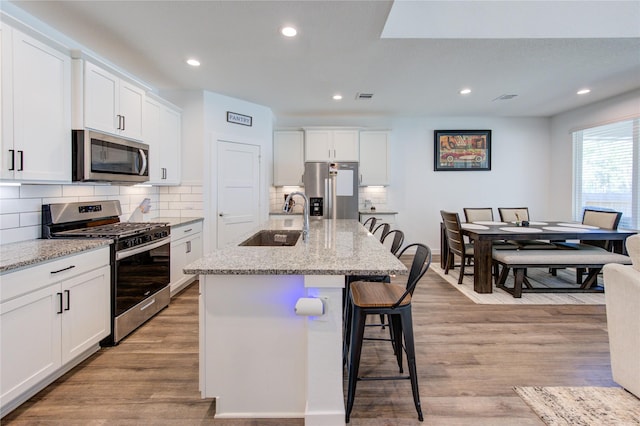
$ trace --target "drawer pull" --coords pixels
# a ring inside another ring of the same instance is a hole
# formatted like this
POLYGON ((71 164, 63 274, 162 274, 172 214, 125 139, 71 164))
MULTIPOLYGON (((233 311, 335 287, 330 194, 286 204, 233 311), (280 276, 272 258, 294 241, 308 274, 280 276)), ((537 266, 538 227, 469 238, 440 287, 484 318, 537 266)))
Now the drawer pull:
POLYGON ((189 228, 189 229, 182 231, 185 233, 191 232, 192 230, 192 228, 189 228))
POLYGON ((67 267, 56 271, 52 271, 51 274, 55 274, 59 273, 75 268, 75 265, 72 265, 67 267))
POLYGON ((66 308, 63 309, 66 311, 70 310, 70 290, 64 290, 64 292, 66 296, 66 308))

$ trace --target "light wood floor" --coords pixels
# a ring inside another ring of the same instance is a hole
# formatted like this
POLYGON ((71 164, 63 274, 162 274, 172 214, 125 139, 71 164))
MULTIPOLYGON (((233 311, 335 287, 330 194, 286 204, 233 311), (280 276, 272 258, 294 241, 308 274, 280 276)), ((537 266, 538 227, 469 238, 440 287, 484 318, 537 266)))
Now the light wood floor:
MULTIPOLYGON (((616 386, 611 377, 604 306, 568 306, 476 305, 430 270, 415 291, 413 306, 420 390, 425 422, 418 422, 413 405, 409 382, 359 382, 351 421, 351 425, 544 425, 513 391, 513 386, 616 386)), ((197 284, 191 286, 171 301, 170 306, 116 347, 103 349, 1 420, 2 425, 46 424, 94 425, 303 425, 302 419, 248 420, 214 420, 215 401, 201 399, 198 390, 198 355, 197 284)), ((361 372, 395 372, 390 345, 384 342, 365 344, 361 372)), ((375 327, 367 332, 374 334, 387 333, 375 327)))

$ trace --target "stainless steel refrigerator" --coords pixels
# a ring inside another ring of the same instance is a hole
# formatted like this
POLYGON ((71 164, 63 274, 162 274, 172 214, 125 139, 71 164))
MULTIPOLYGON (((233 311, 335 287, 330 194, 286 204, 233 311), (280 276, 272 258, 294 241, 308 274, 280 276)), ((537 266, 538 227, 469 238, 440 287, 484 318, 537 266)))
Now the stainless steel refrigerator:
POLYGON ((353 219, 358 220, 359 216, 358 201, 358 191, 359 175, 357 162, 306 162, 303 178, 304 191, 309 199, 310 207, 310 217, 318 219, 353 219))

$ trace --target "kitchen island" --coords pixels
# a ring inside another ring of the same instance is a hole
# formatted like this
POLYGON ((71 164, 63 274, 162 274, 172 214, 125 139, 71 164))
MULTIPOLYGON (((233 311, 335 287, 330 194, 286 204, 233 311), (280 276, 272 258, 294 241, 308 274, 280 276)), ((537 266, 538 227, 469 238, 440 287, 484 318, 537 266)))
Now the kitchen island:
MULTIPOLYGON (((343 369, 342 362, 342 296, 346 275, 407 274, 407 268, 356 220, 311 220, 308 242, 299 239, 292 247, 237 246, 251 234, 238 239, 237 243, 215 251, 184 268, 185 274, 200 274, 200 388, 203 398, 216 398, 216 418, 304 418, 307 425, 344 425, 343 369), (322 302, 323 313, 312 316, 297 316, 293 308, 301 297, 307 301, 315 297, 322 302)), ((258 229, 297 230, 302 229, 302 217, 289 219, 272 219, 258 229)))

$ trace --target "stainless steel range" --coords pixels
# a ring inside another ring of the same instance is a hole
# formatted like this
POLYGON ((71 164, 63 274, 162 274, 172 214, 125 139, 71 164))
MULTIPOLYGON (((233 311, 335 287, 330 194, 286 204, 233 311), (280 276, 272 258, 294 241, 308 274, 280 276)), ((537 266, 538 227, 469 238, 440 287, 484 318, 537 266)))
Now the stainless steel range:
POLYGON ((113 240, 111 255, 112 334, 101 343, 104 345, 112 345, 117 343, 169 304, 170 298, 170 228, 164 223, 142 222, 120 222, 119 217, 122 213, 120 202, 115 200, 51 204, 42 205, 42 238, 108 238, 113 240))

